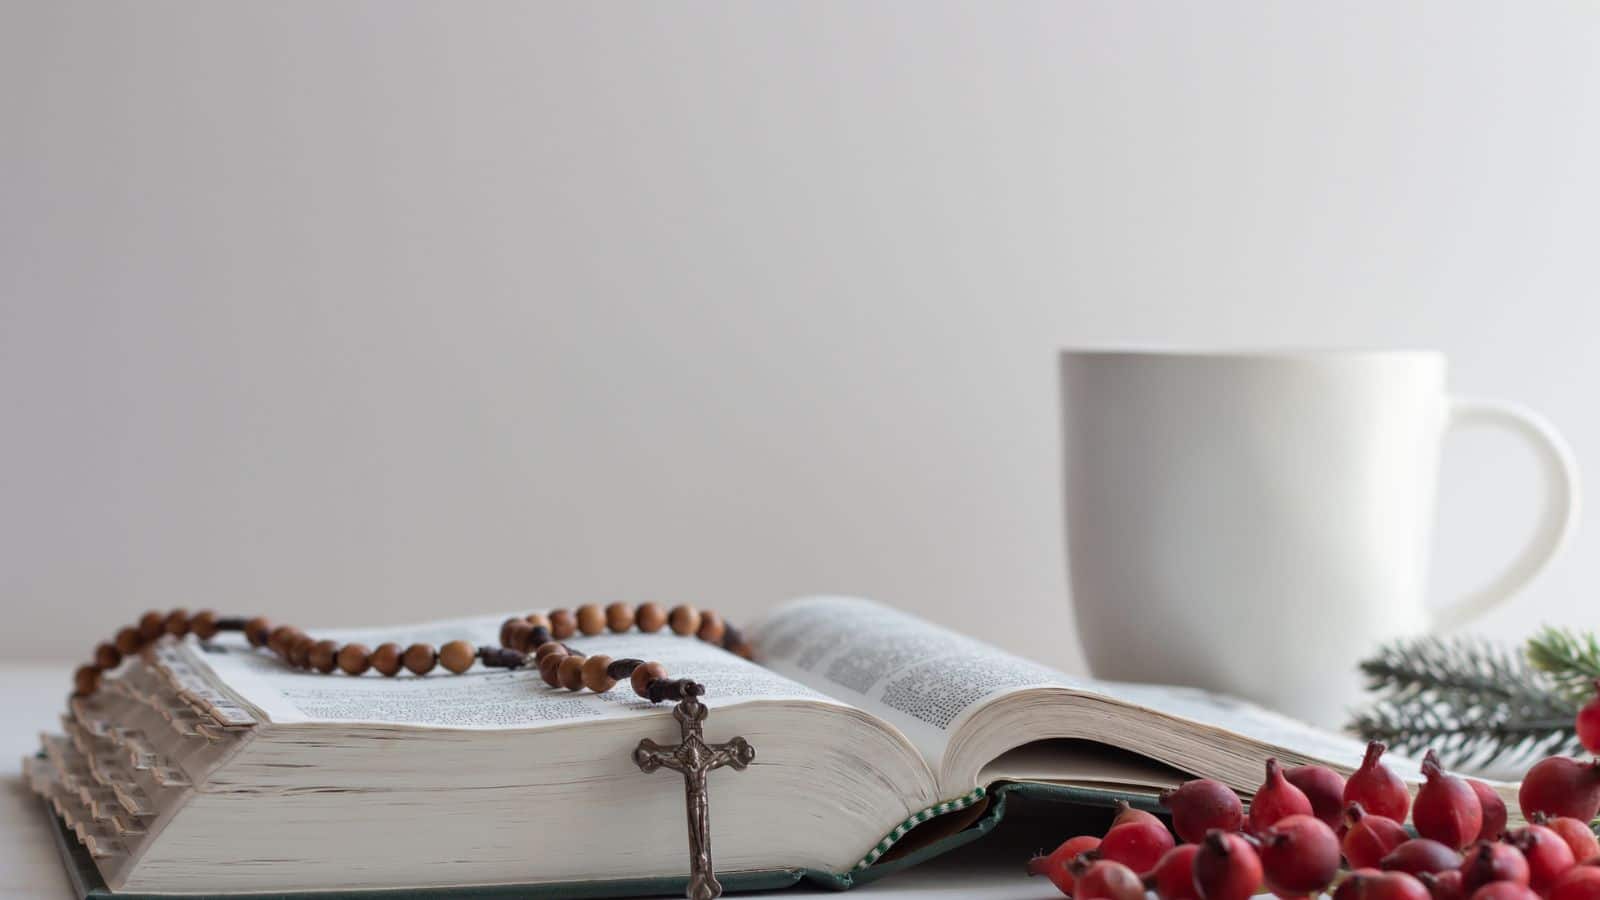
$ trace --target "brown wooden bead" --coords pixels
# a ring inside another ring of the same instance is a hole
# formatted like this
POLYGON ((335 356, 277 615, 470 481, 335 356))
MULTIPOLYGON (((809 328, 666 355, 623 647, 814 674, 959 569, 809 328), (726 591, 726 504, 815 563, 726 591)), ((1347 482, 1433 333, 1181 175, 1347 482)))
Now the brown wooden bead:
POLYGON ((434 647, 430 644, 424 643, 414 643, 405 650, 403 657, 403 662, 406 669, 417 675, 424 675, 431 671, 437 663, 437 654, 434 647))
POLYGON ((559 670, 561 662, 568 654, 564 653, 548 655, 537 662, 540 674, 544 681, 551 687, 560 687, 559 670))
POLYGON ((112 643, 103 642, 96 647, 94 658, 94 663, 100 670, 111 670, 121 663, 122 653, 112 643))
POLYGON ((529 643, 534 627, 522 619, 513 620, 505 632, 502 642, 503 646, 523 652, 530 651, 529 643))
POLYGON ((647 688, 650 681, 667 677, 667 670, 660 662, 649 662, 636 668, 630 677, 630 683, 637 696, 649 698, 647 688))
POLYGON ((385 677, 394 677, 400 672, 403 666, 401 658, 403 652, 397 643, 385 642, 373 651, 370 657, 371 666, 385 677))
POLYGON ((337 664, 342 671, 349 675, 358 676, 366 672, 371 665, 369 648, 359 643, 351 643, 342 647, 337 654, 337 664))
POLYGON ((261 646, 266 643, 269 638, 272 627, 269 621, 264 617, 257 616, 246 622, 244 630, 247 638, 253 646, 261 646))
POLYGON ((699 612, 693 605, 681 604, 672 609, 668 619, 673 632, 681 636, 694 635, 700 626, 701 616, 699 612))
POLYGON ((502 623, 499 634, 501 646, 511 646, 510 629, 513 624, 520 621, 525 621, 514 617, 507 619, 502 623))
POLYGON ((74 691, 77 696, 87 696, 94 693, 100 682, 101 670, 92 665, 86 665, 78 668, 74 674, 74 691))
POLYGON ((600 606, 596 604, 584 604, 578 608, 576 613, 578 629, 583 635, 592 636, 600 633, 606 628, 606 615, 600 606))
POLYGON ((562 657, 558 669, 558 678, 561 686, 571 691, 577 691, 583 689, 584 681, 583 676, 585 657, 573 654, 562 657))
POLYGON ((725 625, 720 615, 714 611, 708 610, 701 613, 700 625, 696 633, 701 640, 715 644, 719 644, 725 631, 725 625))
POLYGON ((114 639, 115 647, 125 656, 129 656, 138 652, 144 643, 137 629, 133 627, 124 627, 118 631, 114 639))
POLYGON ((460 674, 471 668, 476 658, 476 648, 470 643, 464 640, 453 640, 442 646, 439 651, 439 662, 444 668, 453 673, 460 674))
POLYGON ((601 654, 586 657, 582 671, 584 684, 588 689, 597 693, 603 693, 611 689, 616 683, 617 679, 613 678, 607 673, 607 669, 612 661, 611 657, 601 654))
POLYGON ((191 617, 189 622, 190 630, 201 639, 209 639, 217 633, 216 616, 212 610, 203 610, 191 617))
POLYGON ((555 640, 544 644, 535 650, 535 658, 537 662, 541 662, 547 657, 553 655, 567 655, 570 651, 565 646, 555 640))
POLYGON ((156 638, 165 633, 165 615, 157 611, 152 610, 145 613, 141 617, 137 626, 141 639, 147 642, 156 638))
POLYGON ((638 605, 635 617, 635 622, 640 631, 646 633, 653 633, 660 630, 667 623, 667 615, 665 611, 658 603, 648 602, 638 605))
POLYGON ((611 631, 619 633, 627 631, 633 627, 634 621, 634 613, 632 607, 627 604, 619 602, 614 602, 605 607, 606 624, 611 631))
POLYGON ((182 637, 190 631, 190 618, 187 610, 183 608, 178 608, 169 612, 164 622, 164 628, 167 633, 175 636, 182 637))
POLYGON ((533 627, 543 627, 547 630, 550 630, 551 624, 548 616, 540 612, 534 612, 528 614, 524 619, 533 627))
POLYGON ((742 642, 726 648, 731 652, 747 660, 754 659, 754 653, 752 645, 747 642, 742 642))
POLYGON ((549 627, 552 637, 557 640, 565 640, 573 636, 577 627, 576 619, 571 611, 564 609, 558 609, 549 614, 550 625, 549 627))
POLYGON ((287 656, 287 652, 298 630, 295 626, 281 625, 271 629, 267 644, 268 648, 281 656, 287 656))
POLYGON ((310 652, 317 642, 315 639, 303 633, 296 635, 290 645, 288 657, 289 663, 296 668, 305 669, 310 669, 310 652))
POLYGON ((331 640, 321 640, 314 643, 308 654, 308 661, 311 668, 325 674, 331 673, 336 668, 339 645, 331 640))

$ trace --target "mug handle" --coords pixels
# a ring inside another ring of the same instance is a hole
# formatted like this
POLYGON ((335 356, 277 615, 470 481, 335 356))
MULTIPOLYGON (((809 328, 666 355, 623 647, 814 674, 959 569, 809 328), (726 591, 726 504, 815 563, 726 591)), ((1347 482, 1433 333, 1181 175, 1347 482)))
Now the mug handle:
POLYGON ((1579 478, 1576 462, 1570 447, 1550 423, 1537 414, 1516 404, 1468 398, 1451 398, 1448 428, 1492 426, 1509 430, 1526 440, 1534 449, 1547 486, 1541 521, 1532 539, 1506 569, 1486 587, 1432 614, 1433 630, 1451 629, 1471 621, 1512 596, 1541 572, 1563 547, 1574 530, 1580 511, 1579 478))

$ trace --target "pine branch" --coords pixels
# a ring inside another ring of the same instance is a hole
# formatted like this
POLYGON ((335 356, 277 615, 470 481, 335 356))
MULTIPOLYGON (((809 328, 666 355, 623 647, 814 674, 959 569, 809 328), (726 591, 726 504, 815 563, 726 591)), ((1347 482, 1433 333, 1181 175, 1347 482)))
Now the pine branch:
MULTIPOLYGON (((1433 637, 1384 646, 1375 657, 1360 664, 1370 689, 1380 694, 1373 708, 1357 716, 1350 727, 1367 739, 1384 741, 1404 753, 1419 753, 1432 747, 1451 765, 1483 765, 1497 759, 1529 757, 1567 751, 1577 746, 1573 726, 1574 705, 1553 676, 1533 667, 1523 654, 1476 639, 1458 638, 1451 641, 1433 637)), ((1593 659, 1600 664, 1600 645, 1593 659)))
POLYGON ((1569 630, 1546 626, 1541 632, 1529 641, 1526 650, 1529 662, 1546 675, 1563 694, 1577 707, 1596 697, 1596 679, 1600 679, 1600 639, 1593 633, 1579 634, 1569 630))

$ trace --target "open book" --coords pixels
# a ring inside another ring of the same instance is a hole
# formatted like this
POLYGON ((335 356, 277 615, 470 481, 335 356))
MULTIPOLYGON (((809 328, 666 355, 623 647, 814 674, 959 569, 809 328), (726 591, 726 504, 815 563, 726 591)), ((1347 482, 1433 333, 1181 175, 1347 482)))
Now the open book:
MULTIPOLYGON (((94 697, 72 701, 61 734, 45 734, 42 755, 25 761, 29 775, 88 853, 112 892, 204 893, 526 885, 683 878, 687 870, 683 781, 672 772, 642 774, 630 755, 642 737, 674 745, 680 736, 670 711, 618 690, 602 695, 550 689, 534 671, 472 670, 461 676, 331 676, 295 671, 235 639, 165 639, 113 676, 94 697)), ((1191 775, 1219 778, 1244 793, 1259 785, 1267 755, 1292 764, 1316 760, 1347 772, 1360 761, 1362 745, 1239 702, 1188 689, 1105 683, 1070 677, 865 599, 818 597, 791 601, 751 632, 761 666, 695 640, 664 634, 603 635, 570 642, 583 652, 652 659, 707 685, 707 741, 743 736, 757 749, 753 766, 710 773, 712 841, 719 872, 808 872, 842 886, 869 876, 887 852, 941 829, 921 823, 968 822, 999 785, 1023 782, 1150 795, 1191 775)), ((405 628, 317 633, 342 640, 496 643, 502 615, 405 628)))

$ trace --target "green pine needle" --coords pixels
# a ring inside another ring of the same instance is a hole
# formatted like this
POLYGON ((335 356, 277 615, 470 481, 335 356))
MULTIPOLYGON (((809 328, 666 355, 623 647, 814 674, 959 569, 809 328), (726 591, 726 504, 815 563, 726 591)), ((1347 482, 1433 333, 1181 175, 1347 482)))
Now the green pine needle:
MULTIPOLYGON (((1572 751, 1578 747, 1574 730, 1575 703, 1569 686, 1585 663, 1600 671, 1600 643, 1549 629, 1539 637, 1547 651, 1536 669, 1531 644, 1528 655, 1474 638, 1427 638, 1387 645, 1360 667, 1377 696, 1374 707, 1356 717, 1350 727, 1368 740, 1381 740, 1403 753, 1419 754, 1431 748, 1450 766, 1474 766, 1572 751), (1562 635, 1563 641, 1549 640, 1551 634, 1562 635)), ((1591 696, 1594 690, 1591 676, 1587 686, 1591 696)))
POLYGON ((1526 649, 1528 661, 1548 677, 1575 707, 1580 707, 1596 696, 1596 680, 1600 678, 1600 640, 1594 633, 1580 634, 1568 630, 1547 626, 1529 641, 1526 649))

